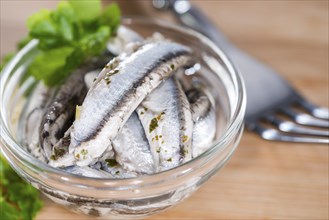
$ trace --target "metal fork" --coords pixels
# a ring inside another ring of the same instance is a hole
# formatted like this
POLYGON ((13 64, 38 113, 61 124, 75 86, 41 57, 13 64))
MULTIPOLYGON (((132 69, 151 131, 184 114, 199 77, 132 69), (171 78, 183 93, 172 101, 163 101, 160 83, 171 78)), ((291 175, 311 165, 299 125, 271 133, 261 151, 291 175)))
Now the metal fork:
POLYGON ((329 144, 329 109, 313 105, 306 100, 286 81, 273 70, 240 50, 227 40, 223 34, 214 26, 200 10, 190 4, 189 0, 153 0, 153 6, 158 9, 163 10, 171 10, 182 24, 206 35, 216 44, 225 51, 241 72, 244 79, 247 93, 247 106, 245 119, 247 128, 259 134, 263 139, 277 141, 329 144))

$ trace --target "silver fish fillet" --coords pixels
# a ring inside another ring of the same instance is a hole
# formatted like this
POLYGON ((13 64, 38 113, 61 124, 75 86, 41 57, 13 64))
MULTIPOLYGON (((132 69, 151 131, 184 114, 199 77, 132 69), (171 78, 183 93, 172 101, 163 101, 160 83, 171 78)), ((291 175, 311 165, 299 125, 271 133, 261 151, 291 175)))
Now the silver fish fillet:
POLYGON ((99 161, 95 164, 91 166, 104 171, 111 175, 111 178, 117 179, 120 178, 127 178, 136 177, 139 175, 135 172, 124 169, 122 165, 116 160, 116 156, 114 151, 112 150, 108 151, 106 151, 99 159, 99 161))
POLYGON ((64 170, 70 173, 83 176, 95 178, 112 178, 112 175, 104 171, 95 169, 92 168, 87 166, 85 167, 73 166, 68 167, 64 168, 64 170))
POLYGON ((49 99, 53 96, 55 90, 47 88, 41 81, 36 87, 33 92, 31 96, 29 104, 27 108, 27 114, 25 120, 24 118, 25 123, 23 133, 23 140, 26 147, 27 145, 27 150, 35 157, 43 162, 47 162, 47 158, 45 157, 42 149, 39 144, 39 127, 43 118, 45 109, 48 104, 49 99))
POLYGON ((62 138, 65 132, 70 126, 74 120, 75 110, 76 105, 80 105, 85 97, 87 93, 87 89, 86 85, 84 81, 84 75, 91 70, 95 69, 95 67, 104 65, 110 56, 103 55, 99 58, 90 60, 80 68, 74 71, 70 77, 66 81, 58 90, 58 91, 51 103, 47 108, 40 126, 40 134, 39 139, 41 147, 44 152, 46 157, 49 159, 51 156, 53 146, 62 138))
POLYGON ((175 70, 192 62, 191 50, 183 45, 167 41, 153 42, 142 46, 130 55, 115 63, 111 62, 103 69, 95 83, 89 91, 82 105, 80 118, 76 119, 74 123, 74 127, 71 133, 71 138, 70 153, 74 153, 77 165, 82 166, 96 162, 99 157, 109 148, 111 148, 111 142, 116 136, 134 110, 150 92, 160 84, 164 80, 172 75, 175 70), (87 157, 79 157, 80 153, 85 153, 87 157))
POLYGON ((53 146, 63 137, 64 133, 69 127, 73 119, 75 112, 75 106, 81 104, 82 101, 87 92, 87 90, 83 80, 83 76, 80 69, 78 70, 70 76, 65 84, 61 86, 52 103, 48 107, 46 111, 43 119, 41 123, 40 137, 40 142, 41 146, 44 151, 45 155, 48 159, 51 157, 52 151, 53 146))
POLYGON ((215 110, 210 101, 208 96, 203 92, 199 89, 193 88, 187 92, 187 96, 191 104, 191 107, 194 124, 193 130, 192 149, 192 154, 193 158, 196 157, 207 150, 209 148, 215 137, 216 131, 216 115, 215 110))
POLYGON ((136 113, 134 112, 127 121, 120 132, 112 142, 113 148, 115 152, 116 156, 116 161, 126 170, 138 173, 147 174, 151 174, 155 172, 155 168, 149 144, 142 126, 140 121, 136 113))
POLYGON ((138 115, 143 125, 145 132, 150 144, 152 154, 158 171, 163 171, 179 165, 191 159, 192 155, 192 145, 191 147, 193 123, 190 106, 186 96, 179 82, 174 78, 170 78, 162 84, 149 95, 146 98, 137 109, 138 115))
POLYGON ((133 42, 138 42, 143 40, 143 39, 139 34, 132 30, 126 27, 121 25, 118 29, 117 32, 117 36, 111 39, 110 40, 107 45, 107 49, 112 53, 116 55, 120 54, 121 53, 125 50, 125 47, 129 44, 133 42))

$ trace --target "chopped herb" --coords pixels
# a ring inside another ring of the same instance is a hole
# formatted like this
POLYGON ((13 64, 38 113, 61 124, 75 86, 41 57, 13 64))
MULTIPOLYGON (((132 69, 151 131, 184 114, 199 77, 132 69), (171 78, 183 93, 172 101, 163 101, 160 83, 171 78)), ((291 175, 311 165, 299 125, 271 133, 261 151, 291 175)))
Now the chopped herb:
POLYGON ((160 153, 161 149, 161 147, 160 147, 155 150, 157 151, 155 152, 160 153))
POLYGON ((106 159, 105 162, 106 162, 108 166, 112 167, 116 167, 118 164, 116 160, 114 159, 106 159))
POLYGON ((158 142, 159 139, 159 136, 157 135, 156 134, 155 138, 158 142))
POLYGON ((184 142, 187 142, 189 140, 188 136, 184 135, 182 138, 183 143, 184 142))
POLYGON ((158 122, 157 118, 153 118, 150 123, 149 128, 149 133, 150 133, 155 130, 158 126, 158 122))
POLYGON ((143 111, 139 114, 143 115, 145 113, 143 111))
POLYGON ((75 157, 78 159, 80 159, 80 154, 76 154, 75 157))
POLYGON ((162 138, 162 135, 160 135, 159 138, 162 138))
POLYGON ((120 171, 116 171, 115 173, 116 175, 120 174, 120 171))
POLYGON ((172 162, 172 158, 170 158, 166 160, 169 162, 172 162))
POLYGON ((79 119, 80 118, 82 106, 76 105, 75 119, 79 119))
POLYGON ((66 153, 66 150, 61 148, 54 148, 54 154, 49 158, 52 160, 56 160, 61 157, 66 153))
POLYGON ((166 142, 162 141, 161 144, 164 144, 166 142))
POLYGON ((148 110, 148 108, 146 107, 144 107, 145 112, 149 111, 148 110))
POLYGON ((85 156, 86 155, 88 154, 88 150, 84 149, 83 148, 80 152, 81 154, 85 156))
POLYGON ((170 66, 173 71, 175 69, 175 65, 173 64, 170 65, 170 66))

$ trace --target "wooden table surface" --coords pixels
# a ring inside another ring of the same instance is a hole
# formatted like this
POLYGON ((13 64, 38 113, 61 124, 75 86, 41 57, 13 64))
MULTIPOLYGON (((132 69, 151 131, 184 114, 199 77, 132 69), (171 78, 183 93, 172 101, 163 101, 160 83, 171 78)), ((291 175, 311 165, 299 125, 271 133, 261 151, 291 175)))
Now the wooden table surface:
MULTIPOLYGON (((238 149, 227 166, 211 179, 198 191, 188 199, 175 207, 148 219, 313 219, 329 219, 329 196, 328 192, 329 180, 329 149, 328 145, 296 144, 264 141, 252 133, 245 131, 238 149)), ((287 79, 307 98, 317 104, 328 107, 328 83, 328 1, 213 1, 194 1, 227 35, 235 43, 240 47, 269 65, 278 71, 287 79)), ((14 42, 26 32, 23 27, 24 20, 28 15, 42 7, 54 7, 56 1, 33 1, 28 3, 23 1, 7 1, 1 0, 1 55, 14 48, 14 42)), ((37 219, 94 219, 72 213, 46 199, 45 206, 42 211, 38 214, 37 219)), ((153 11, 149 1, 138 2, 128 1, 120 1, 125 14, 141 14, 171 19, 168 15, 153 11)))

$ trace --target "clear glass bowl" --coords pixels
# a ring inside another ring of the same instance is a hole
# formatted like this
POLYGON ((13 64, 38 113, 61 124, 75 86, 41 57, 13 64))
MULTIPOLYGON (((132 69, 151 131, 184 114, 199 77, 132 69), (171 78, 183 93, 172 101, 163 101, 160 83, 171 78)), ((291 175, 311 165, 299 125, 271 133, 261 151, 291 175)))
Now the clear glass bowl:
POLYGON ((13 59, 3 70, 1 76, 1 151, 18 174, 55 202, 62 205, 71 210, 86 214, 107 217, 138 217, 151 215, 175 205, 191 195, 205 182, 227 163, 237 146, 243 130, 243 121, 246 103, 246 95, 241 77, 225 54, 208 39, 200 34, 193 31, 163 22, 148 19, 136 18, 126 18, 122 20, 122 24, 136 31, 145 37, 150 36, 155 32, 159 32, 166 37, 186 45, 192 48, 202 67, 202 71, 196 75, 181 75, 182 79, 189 83, 203 83, 214 98, 213 101, 216 108, 217 119, 217 130, 216 139, 208 150, 199 156, 180 166, 170 170, 152 175, 126 179, 98 179, 79 176, 56 169, 36 159, 27 152, 23 145, 19 119, 30 100, 25 94, 36 81, 31 77, 22 84, 19 84, 27 68, 37 51, 37 40, 32 41, 16 55, 13 59))

